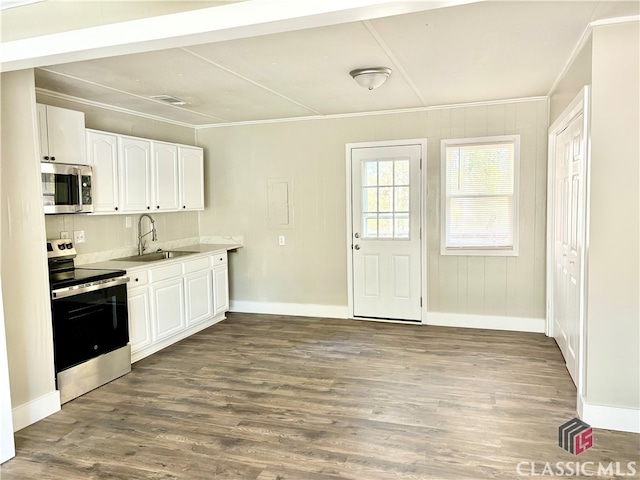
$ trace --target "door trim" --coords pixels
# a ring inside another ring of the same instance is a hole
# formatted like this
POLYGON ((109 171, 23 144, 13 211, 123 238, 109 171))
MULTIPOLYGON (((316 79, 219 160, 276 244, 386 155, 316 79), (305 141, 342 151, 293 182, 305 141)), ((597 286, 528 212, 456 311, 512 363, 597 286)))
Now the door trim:
POLYGON ((427 235, 425 229, 426 223, 427 179, 426 157, 427 149, 427 138, 407 139, 371 142, 347 143, 345 147, 346 187, 346 221, 347 225, 346 232, 347 280, 348 318, 352 319, 398 323, 417 324, 413 322, 403 322, 398 320, 380 319, 354 316, 353 291, 353 257, 352 246, 353 230, 351 205, 352 191, 351 158, 353 149, 360 148, 369 148, 403 146, 420 146, 421 165, 420 180, 420 205, 421 211, 420 218, 421 240, 421 263, 420 267, 422 304, 421 309, 421 324, 426 324, 427 312, 427 284, 426 273, 427 235))
POLYGON ((582 221, 584 226, 582 234, 583 247, 581 254, 579 305, 579 343, 577 391, 577 405, 586 392, 586 365, 585 358, 586 340, 587 284, 588 280, 587 276, 590 220, 590 179, 591 163, 590 120, 590 86, 586 85, 549 128, 548 133, 547 195, 547 220, 546 285, 546 321, 545 334, 552 338, 554 334, 554 300, 555 236, 555 211, 555 141, 556 135, 566 128, 577 115, 583 113, 585 153, 583 165, 584 200, 582 221))

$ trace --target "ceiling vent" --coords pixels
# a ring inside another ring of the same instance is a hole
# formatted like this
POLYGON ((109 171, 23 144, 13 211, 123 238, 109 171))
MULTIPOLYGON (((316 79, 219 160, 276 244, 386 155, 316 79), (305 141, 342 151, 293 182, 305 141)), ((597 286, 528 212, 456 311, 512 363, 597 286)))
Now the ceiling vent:
POLYGON ((150 98, 152 99, 161 101, 170 104, 170 105, 179 106, 187 105, 187 102, 179 98, 167 95, 159 95, 155 96, 151 96, 150 98))

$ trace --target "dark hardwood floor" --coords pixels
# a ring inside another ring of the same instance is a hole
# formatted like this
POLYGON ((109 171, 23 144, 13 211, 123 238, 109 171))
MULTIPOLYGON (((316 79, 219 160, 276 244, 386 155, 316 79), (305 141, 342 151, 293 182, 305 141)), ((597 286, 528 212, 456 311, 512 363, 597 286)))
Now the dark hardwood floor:
POLYGON ((557 446, 557 426, 574 417, 576 393, 555 343, 544 335, 309 318, 238 314, 230 314, 227 320, 135 364, 128 375, 62 406, 62 411, 16 433, 17 457, 1 465, 1 480, 52 479, 201 479, 310 480, 447 479, 518 478, 517 465, 522 473, 541 472, 547 462, 606 462, 620 462, 624 470, 628 461, 639 461, 639 435, 594 430, 594 448, 576 457, 557 446))

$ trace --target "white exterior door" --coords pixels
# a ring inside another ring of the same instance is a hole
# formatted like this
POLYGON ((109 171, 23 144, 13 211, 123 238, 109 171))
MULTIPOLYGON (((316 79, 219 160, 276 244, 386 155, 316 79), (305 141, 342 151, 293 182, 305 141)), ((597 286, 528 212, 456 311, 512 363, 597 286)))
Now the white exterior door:
POLYGON ((554 265, 553 288, 553 335, 565 359, 568 370, 575 384, 578 385, 579 365, 582 325, 581 299, 582 283, 582 251, 584 247, 584 216, 585 190, 584 177, 586 145, 584 131, 584 116, 582 112, 570 121, 565 129, 556 134, 555 142, 554 203, 554 265))
POLYGON ((422 293, 421 272, 421 163, 422 145, 407 145, 351 148, 351 233, 350 246, 352 269, 352 300, 354 317, 414 321, 421 321, 421 297, 422 293))

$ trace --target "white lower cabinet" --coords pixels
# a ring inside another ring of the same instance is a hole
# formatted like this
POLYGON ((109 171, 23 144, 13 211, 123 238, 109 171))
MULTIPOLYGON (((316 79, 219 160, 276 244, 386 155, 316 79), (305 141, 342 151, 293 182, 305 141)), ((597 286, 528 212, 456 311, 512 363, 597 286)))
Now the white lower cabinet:
POLYGON ((226 263, 214 266, 212 270, 212 274, 214 290, 214 314, 217 314, 225 312, 229 310, 229 299, 228 276, 228 268, 226 263))
POLYGON ((128 270, 130 280, 128 287, 129 326, 132 361, 137 361, 210 325, 224 319, 229 304, 228 287, 227 252, 215 255, 207 254, 189 256, 189 260, 164 262, 155 267, 139 268, 128 270))
POLYGON ((151 317, 148 287, 138 287, 128 289, 129 336, 132 352, 140 350, 151 345, 153 341, 151 327, 151 317))
POLYGON ((156 339, 161 340, 171 336, 181 331, 185 328, 185 317, 183 280, 180 277, 175 279, 160 282, 151 286, 156 330, 156 339))
POLYGON ((212 279, 208 271, 204 271, 186 276, 184 280, 186 299, 186 318, 188 326, 194 325, 207 319, 213 316, 213 298, 212 279))

